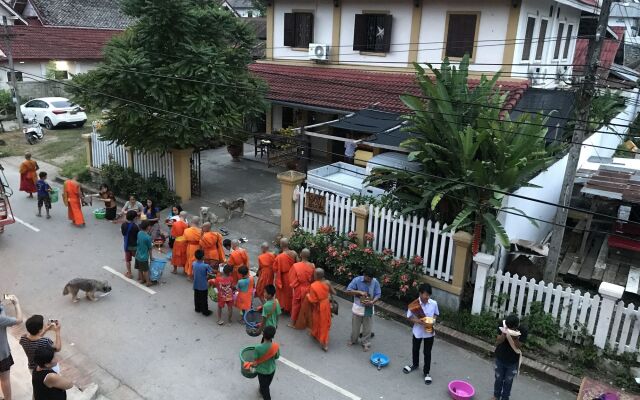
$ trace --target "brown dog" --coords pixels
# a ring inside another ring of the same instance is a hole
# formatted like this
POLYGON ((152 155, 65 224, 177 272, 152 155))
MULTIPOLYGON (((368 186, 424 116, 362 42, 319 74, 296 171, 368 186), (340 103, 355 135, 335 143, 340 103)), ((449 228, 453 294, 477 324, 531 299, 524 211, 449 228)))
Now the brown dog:
POLYGON ((111 285, 106 281, 101 281, 90 279, 76 278, 68 282, 63 289, 63 296, 71 293, 73 302, 78 302, 77 295, 80 290, 85 291, 87 299, 94 301, 99 300, 95 296, 95 291, 106 293, 111 292, 111 285))

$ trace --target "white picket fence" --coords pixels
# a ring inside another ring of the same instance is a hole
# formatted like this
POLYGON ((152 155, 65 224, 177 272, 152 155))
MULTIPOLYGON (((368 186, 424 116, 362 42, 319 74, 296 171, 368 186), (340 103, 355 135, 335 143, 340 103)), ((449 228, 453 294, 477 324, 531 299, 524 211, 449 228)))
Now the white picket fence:
MULTIPOLYGON (((425 274, 447 282, 452 280, 453 251, 454 243, 452 239, 454 232, 443 232, 446 228, 446 224, 442 226, 438 223, 413 216, 407 216, 395 215, 392 211, 370 205, 367 226, 367 230, 375 235, 372 246, 376 251, 381 252, 385 249, 391 249, 395 258, 420 256, 423 260, 423 270, 425 274)), ((309 232, 316 233, 320 227, 328 225, 332 226, 340 233, 347 233, 355 229, 355 214, 350 210, 358 205, 356 201, 349 198, 324 192, 311 188, 306 189, 298 187, 296 190, 299 195, 296 205, 296 217, 302 229, 309 232), (325 214, 305 210, 304 205, 306 192, 325 196, 325 214)))
POLYGON ((172 153, 147 152, 133 151, 133 165, 129 165, 128 149, 124 146, 108 141, 102 140, 99 134, 94 130, 91 134, 91 143, 92 159, 91 166, 95 168, 100 168, 104 165, 114 162, 126 168, 132 167, 136 172, 147 178, 155 174, 155 175, 166 178, 168 186, 171 190, 175 190, 174 162, 172 153))
POLYGON ((112 161, 117 163, 125 167, 129 167, 128 162, 127 154, 125 146, 119 145, 113 142, 102 140, 99 134, 95 130, 91 134, 91 143, 92 159, 91 166, 95 168, 101 168, 103 165, 108 164, 112 161))
POLYGON ((350 210, 357 205, 356 201, 349 198, 323 192, 310 188, 307 189, 299 187, 295 190, 300 194, 296 206, 296 217, 302 229, 308 232, 316 233, 320 227, 327 226, 331 226, 335 228, 337 232, 345 234, 355 229, 355 215, 350 210), (325 196, 325 213, 323 214, 312 212, 304 209, 305 203, 305 197, 306 193, 311 193, 325 196))
POLYGON ((550 314, 560 327, 563 338, 577 342, 583 339, 582 332, 595 337, 599 324, 607 324, 613 321, 609 331, 605 326, 606 338, 606 345, 620 352, 639 352, 638 339, 640 332, 640 309, 636 309, 633 304, 627 306, 621 301, 616 302, 613 315, 610 320, 600 313, 603 298, 597 294, 593 295, 550 283, 540 282, 508 273, 497 272, 487 280, 494 280, 494 284, 488 284, 483 309, 492 312, 501 317, 513 313, 521 317, 528 315, 533 302, 540 302, 544 312, 550 314))

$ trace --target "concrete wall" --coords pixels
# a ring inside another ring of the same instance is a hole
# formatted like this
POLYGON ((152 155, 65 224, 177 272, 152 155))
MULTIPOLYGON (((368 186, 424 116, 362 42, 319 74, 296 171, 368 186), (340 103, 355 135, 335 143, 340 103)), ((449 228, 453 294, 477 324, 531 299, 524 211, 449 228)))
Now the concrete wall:
POLYGON ((470 70, 491 71, 498 71, 503 60, 504 42, 506 36, 509 13, 509 5, 503 1, 486 1, 480 2, 472 0, 463 0, 454 2, 424 2, 419 40, 418 63, 439 63, 444 57, 444 49, 447 33, 445 29, 448 12, 457 11, 480 12, 478 35, 479 46, 475 52, 474 59, 475 63, 485 65, 471 65, 470 70))
POLYGON ((45 81, 37 82, 39 81, 30 81, 26 82, 18 82, 18 87, 22 103, 34 98, 45 97, 68 97, 68 93, 65 90, 65 86, 61 83, 45 81))

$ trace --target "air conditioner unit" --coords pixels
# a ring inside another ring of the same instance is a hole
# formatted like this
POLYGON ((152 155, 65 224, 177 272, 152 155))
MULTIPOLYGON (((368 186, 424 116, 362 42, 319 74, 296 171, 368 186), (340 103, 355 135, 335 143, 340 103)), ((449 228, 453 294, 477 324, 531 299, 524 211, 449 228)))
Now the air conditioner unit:
POLYGON ((528 77, 531 81, 532 86, 539 85, 539 84, 543 83, 543 76, 541 72, 542 72, 540 67, 529 67, 528 72, 528 77))
POLYGON ((325 44, 310 43, 309 46, 309 59, 312 60, 324 61, 328 60, 328 52, 329 46, 325 44))

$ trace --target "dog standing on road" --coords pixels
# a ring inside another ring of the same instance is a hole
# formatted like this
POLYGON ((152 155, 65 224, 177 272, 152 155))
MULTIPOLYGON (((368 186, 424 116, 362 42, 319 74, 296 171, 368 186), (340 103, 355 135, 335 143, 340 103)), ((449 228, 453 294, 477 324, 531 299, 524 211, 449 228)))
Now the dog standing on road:
POLYGON ((209 207, 203 207, 205 206, 201 207, 200 208, 200 222, 203 223, 208 222, 212 224, 213 224, 217 223, 219 219, 216 215, 209 211, 209 207))
POLYGON ((104 293, 107 293, 111 291, 111 285, 106 281, 101 281, 90 279, 76 278, 68 282, 63 289, 63 297, 70 293, 71 293, 73 302, 78 302, 77 295, 80 290, 85 291, 87 299, 94 301, 99 300, 95 296, 96 291, 104 293))
POLYGON ((227 216, 226 221, 230 220, 234 212, 238 213, 243 217, 245 213, 245 206, 246 202, 244 198, 239 198, 231 202, 227 202, 225 199, 219 200, 219 206, 227 210, 227 216))

